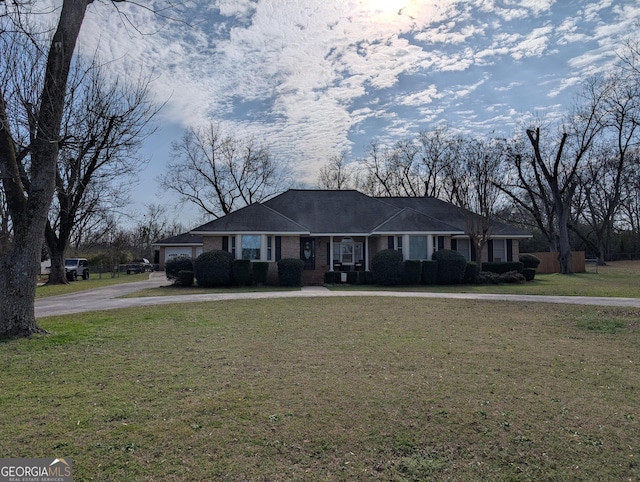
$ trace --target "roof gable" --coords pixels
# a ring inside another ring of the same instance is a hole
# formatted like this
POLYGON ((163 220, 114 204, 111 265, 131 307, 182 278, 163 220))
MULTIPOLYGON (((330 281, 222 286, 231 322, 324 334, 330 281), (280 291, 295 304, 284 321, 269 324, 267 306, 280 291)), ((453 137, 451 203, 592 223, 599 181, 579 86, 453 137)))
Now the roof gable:
MULTIPOLYGON (((389 198, 377 198, 394 206, 399 207, 408 207, 431 217, 441 220, 446 220, 446 223, 460 231, 466 232, 467 228, 467 216, 478 216, 469 211, 449 203, 433 197, 391 197, 389 198)), ((530 233, 495 219, 491 219, 490 223, 491 227, 490 235, 495 236, 530 237, 530 233)))
POLYGON ((308 228, 311 233, 321 234, 338 233, 351 233, 356 234, 369 233, 387 219, 398 213, 400 209, 354 190, 290 190, 263 203, 267 206, 308 228))
POLYGON ((373 230, 373 232, 382 234, 393 233, 411 233, 428 232, 433 233, 464 234, 461 230, 451 225, 415 210, 410 208, 404 208, 398 213, 384 222, 373 230))
POLYGON ((267 206, 258 203, 254 203, 196 228, 191 231, 193 234, 218 233, 238 233, 243 232, 270 233, 307 233, 308 229, 267 206))

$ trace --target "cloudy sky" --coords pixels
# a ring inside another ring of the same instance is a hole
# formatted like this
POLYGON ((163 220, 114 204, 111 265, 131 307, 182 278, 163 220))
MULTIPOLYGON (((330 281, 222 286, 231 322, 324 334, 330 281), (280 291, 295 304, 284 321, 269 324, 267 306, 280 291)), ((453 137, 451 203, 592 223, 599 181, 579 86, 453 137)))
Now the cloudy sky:
MULTIPOLYGON (((152 180, 165 169, 170 142, 179 138, 186 126, 203 124, 211 119, 222 123, 226 130, 238 136, 252 135, 270 145, 274 153, 292 162, 299 180, 313 188, 319 168, 333 155, 346 150, 348 160, 361 157, 372 140, 391 143, 442 123, 467 134, 484 136, 492 132, 509 136, 528 115, 540 115, 552 122, 569 106, 581 78, 608 69, 625 38, 640 36, 640 4, 635 0, 606 0, 588 1, 548 0, 206 0, 181 2, 167 9, 168 0, 141 2, 159 9, 160 15, 128 3, 118 3, 119 11, 105 2, 92 4, 81 34, 80 51, 91 52, 97 48, 103 58, 113 60, 110 71, 121 74, 154 71, 153 91, 157 101, 168 101, 157 121, 158 132, 147 141, 142 154, 152 159, 143 177, 152 180)), ((174 202, 168 194, 158 197, 158 185, 149 183, 135 196, 139 206, 145 203, 167 204, 174 202)))

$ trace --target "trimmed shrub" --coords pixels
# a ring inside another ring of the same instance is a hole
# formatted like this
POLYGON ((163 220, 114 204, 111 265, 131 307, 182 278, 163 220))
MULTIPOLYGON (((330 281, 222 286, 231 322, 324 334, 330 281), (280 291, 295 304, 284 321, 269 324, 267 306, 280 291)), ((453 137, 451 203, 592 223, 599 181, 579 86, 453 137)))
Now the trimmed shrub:
POLYGON ((524 268, 524 264, 521 262, 483 262, 482 265, 482 271, 493 272, 499 274, 503 274, 511 271, 515 271, 521 273, 524 268))
POLYGON ((293 258, 284 258, 277 262, 278 268, 278 277, 280 286, 285 286, 290 287, 301 286, 302 282, 302 274, 304 263, 302 260, 293 258))
POLYGON ((524 268, 522 273, 525 278, 526 281, 530 281, 534 280, 536 272, 536 268, 524 268))
POLYGON ((374 277, 372 272, 370 271, 362 271, 358 272, 358 284, 373 284, 374 282, 374 277))
POLYGON ((386 249, 380 251, 375 254, 371 262, 372 270, 375 282, 379 284, 388 286, 400 284, 402 280, 403 268, 403 257, 401 252, 391 249, 386 249))
POLYGON ((232 263, 232 275, 233 283, 239 286, 246 286, 252 284, 252 278, 251 274, 252 270, 251 261, 243 259, 242 260, 234 259, 232 263))
POLYGON ((521 283, 525 281, 525 279, 524 275, 519 272, 514 270, 500 275, 502 281, 506 283, 511 283, 515 284, 517 283, 521 283))
POLYGON ((178 286, 189 287, 193 286, 194 278, 194 272, 187 270, 182 270, 178 272, 178 277, 174 284, 178 286))
POLYGON ((419 284, 421 280, 422 270, 422 265, 421 261, 417 260, 405 260, 403 264, 403 282, 408 285, 414 285, 419 284))
POLYGON ((338 284, 341 282, 340 273, 341 272, 335 271, 331 272, 325 272, 324 275, 324 283, 327 284, 338 284))
POLYGON ((428 285, 432 285, 436 284, 437 280, 437 269, 438 265, 437 261, 433 260, 424 260, 422 262, 422 266, 421 283, 428 285))
POLYGON ((523 263, 524 267, 524 269, 530 268, 537 269, 541 261, 539 258, 534 255, 528 253, 524 253, 519 255, 519 261, 523 263))
POLYGON ((437 284, 456 284, 462 282, 466 270, 467 262, 463 255, 456 251, 447 249, 434 252, 432 258, 438 262, 437 269, 437 284))
POLYGON ((467 262, 465 273, 463 278, 463 282, 467 284, 474 283, 480 272, 480 266, 475 262, 467 262))
POLYGON ((214 250, 203 253, 197 257, 193 264, 194 274, 199 286, 206 287, 231 286, 232 281, 232 267, 234 259, 233 255, 227 251, 219 250, 214 250))
POLYGON ((347 273, 347 283, 350 284, 356 284, 358 280, 358 272, 352 271, 348 272, 347 273))
POLYGON ((268 272, 269 268, 269 262, 256 262, 258 261, 251 263, 253 282, 259 285, 263 285, 267 283, 268 272))
POLYGON ((166 261, 165 266, 165 272, 167 279, 176 282, 179 278, 179 271, 193 271, 193 261, 191 258, 184 256, 178 256, 170 259, 166 261))
POLYGON ((494 285, 502 283, 501 275, 491 272, 481 271, 476 278, 475 281, 476 284, 494 284, 494 285))

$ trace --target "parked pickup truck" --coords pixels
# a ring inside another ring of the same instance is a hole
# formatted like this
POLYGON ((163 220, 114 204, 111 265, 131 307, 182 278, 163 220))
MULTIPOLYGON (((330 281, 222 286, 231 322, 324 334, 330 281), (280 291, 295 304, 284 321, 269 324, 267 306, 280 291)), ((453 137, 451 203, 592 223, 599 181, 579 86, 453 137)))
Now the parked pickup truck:
POLYGON ((147 259, 143 258, 134 259, 131 263, 127 265, 127 271, 126 269, 127 274, 134 274, 153 271, 153 266, 147 259))

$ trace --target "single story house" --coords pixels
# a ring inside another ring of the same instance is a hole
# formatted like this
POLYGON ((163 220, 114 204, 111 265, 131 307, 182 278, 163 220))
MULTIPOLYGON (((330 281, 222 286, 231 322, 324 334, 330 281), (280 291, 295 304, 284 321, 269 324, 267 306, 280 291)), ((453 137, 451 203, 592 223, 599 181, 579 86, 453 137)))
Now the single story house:
POLYGON ((159 264, 158 269, 164 271, 166 261, 174 257, 181 256, 186 256, 192 258, 198 257, 203 251, 203 241, 201 236, 188 233, 184 233, 157 241, 152 244, 153 248, 159 251, 159 255, 157 259, 159 264))
POLYGON ((401 251, 405 259, 427 260, 435 250, 452 249, 459 251, 467 260, 488 261, 517 261, 519 254, 519 241, 532 235, 520 229, 495 220, 491 221, 490 238, 479 260, 466 232, 467 221, 472 214, 451 204, 432 197, 371 197, 354 190, 308 190, 292 189, 261 203, 255 203, 193 229, 190 234, 199 237, 202 243, 201 252, 219 249, 231 252, 236 258, 270 262, 269 278, 274 281, 277 276, 276 262, 282 258, 298 258, 304 261, 303 284, 322 283, 325 271, 368 270, 375 252, 389 248, 401 251))

